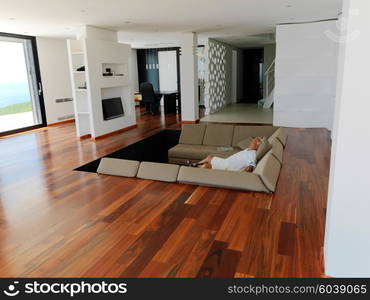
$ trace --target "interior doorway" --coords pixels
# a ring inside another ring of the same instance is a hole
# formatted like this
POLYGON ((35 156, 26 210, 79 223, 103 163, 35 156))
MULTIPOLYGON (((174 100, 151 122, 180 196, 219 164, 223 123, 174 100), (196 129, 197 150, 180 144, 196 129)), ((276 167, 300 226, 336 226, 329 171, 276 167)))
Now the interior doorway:
POLYGON ((45 111, 42 94, 42 89, 39 70, 35 38, 34 37, 0 33, 0 131, 0 135, 5 135, 46 125, 45 111))
POLYGON ((238 102, 245 103, 256 103, 263 98, 263 58, 264 52, 263 47, 259 49, 247 49, 243 50, 243 65, 244 69, 243 74, 243 93, 241 97, 238 102))

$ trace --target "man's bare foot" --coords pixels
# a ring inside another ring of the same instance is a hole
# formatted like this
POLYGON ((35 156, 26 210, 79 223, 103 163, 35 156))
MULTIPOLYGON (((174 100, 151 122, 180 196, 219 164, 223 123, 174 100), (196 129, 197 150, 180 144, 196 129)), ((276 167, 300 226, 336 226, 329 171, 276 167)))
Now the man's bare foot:
POLYGON ((193 167, 198 167, 199 163, 193 163, 189 160, 186 162, 188 166, 193 167))

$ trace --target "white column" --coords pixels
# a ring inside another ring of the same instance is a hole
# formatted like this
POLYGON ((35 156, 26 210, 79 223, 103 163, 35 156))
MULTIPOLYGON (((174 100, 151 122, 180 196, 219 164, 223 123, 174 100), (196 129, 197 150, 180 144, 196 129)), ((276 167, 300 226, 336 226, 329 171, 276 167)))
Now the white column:
POLYGON ((337 277, 370 277, 370 121, 369 116, 370 112, 369 63, 368 59, 370 51, 370 1, 356 0, 344 0, 342 22, 343 26, 339 36, 330 33, 327 37, 337 39, 340 45, 336 110, 334 126, 330 178, 325 241, 325 271, 327 275, 337 277))
POLYGON ((186 33, 182 35, 181 44, 181 55, 180 66, 181 88, 181 111, 182 121, 187 121, 194 122, 199 120, 198 80, 197 52, 197 33, 186 33))

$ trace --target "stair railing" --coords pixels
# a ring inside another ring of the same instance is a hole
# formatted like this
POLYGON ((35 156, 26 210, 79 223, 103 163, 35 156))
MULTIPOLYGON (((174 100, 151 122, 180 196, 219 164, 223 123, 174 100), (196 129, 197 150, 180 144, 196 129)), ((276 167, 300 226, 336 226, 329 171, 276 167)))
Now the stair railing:
POLYGON ((265 81, 264 79, 265 85, 264 97, 267 98, 270 94, 274 88, 275 82, 275 58, 273 61, 267 69, 264 75, 265 81))

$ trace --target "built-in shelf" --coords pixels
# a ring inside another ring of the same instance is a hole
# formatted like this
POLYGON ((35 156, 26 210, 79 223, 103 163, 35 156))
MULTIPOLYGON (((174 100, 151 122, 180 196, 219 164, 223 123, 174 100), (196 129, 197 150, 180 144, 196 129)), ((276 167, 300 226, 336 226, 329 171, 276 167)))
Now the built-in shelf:
POLYGON ((89 114, 89 112, 78 112, 78 114, 89 114))
POLYGON ((88 90, 86 89, 80 89, 78 88, 74 90, 77 92, 85 92, 88 90))
POLYGON ((70 54, 75 55, 84 55, 84 52, 73 52, 70 54))
POLYGON ((129 85, 128 78, 125 76, 102 76, 101 79, 101 88, 116 87, 126 86, 129 85))
POLYGON ((85 74, 85 71, 73 71, 74 74, 85 74))
POLYGON ((122 75, 112 75, 108 76, 103 76, 103 78, 123 78, 126 76, 122 75))

